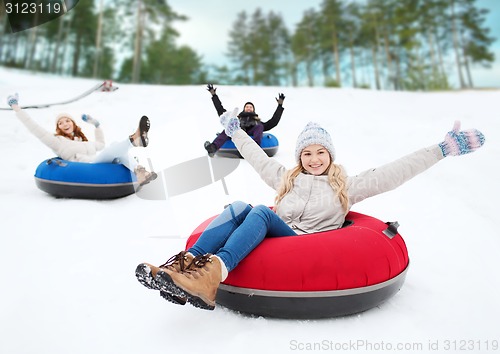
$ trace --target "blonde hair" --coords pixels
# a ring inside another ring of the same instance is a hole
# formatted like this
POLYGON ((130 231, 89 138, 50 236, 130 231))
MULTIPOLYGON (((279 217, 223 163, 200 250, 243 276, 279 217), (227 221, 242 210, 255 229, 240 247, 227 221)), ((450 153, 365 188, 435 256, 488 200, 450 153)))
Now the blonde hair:
MULTIPOLYGON (((336 195, 339 199, 345 214, 348 212, 348 197, 346 185, 346 177, 342 167, 331 162, 329 166, 325 172, 328 177, 329 184, 336 193, 336 195)), ((275 198, 275 210, 277 210, 279 204, 285 196, 287 194, 293 189, 294 183, 297 176, 304 171, 304 170, 300 161, 296 167, 284 173, 280 186, 277 191, 277 194, 275 198)))

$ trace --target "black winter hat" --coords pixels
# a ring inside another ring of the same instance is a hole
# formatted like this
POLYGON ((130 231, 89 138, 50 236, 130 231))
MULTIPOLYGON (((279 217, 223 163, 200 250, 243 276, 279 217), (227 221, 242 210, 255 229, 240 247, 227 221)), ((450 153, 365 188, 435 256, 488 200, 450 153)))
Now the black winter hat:
POLYGON ((254 113, 255 111, 255 107, 253 103, 251 102, 246 102, 243 107, 243 110, 245 106, 249 104, 253 107, 254 113))

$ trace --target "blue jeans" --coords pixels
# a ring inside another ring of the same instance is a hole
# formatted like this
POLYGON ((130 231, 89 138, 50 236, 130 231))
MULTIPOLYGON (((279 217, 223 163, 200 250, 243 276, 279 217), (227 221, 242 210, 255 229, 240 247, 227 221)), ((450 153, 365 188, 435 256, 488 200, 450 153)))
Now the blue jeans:
POLYGON ((195 256, 210 253, 218 256, 224 263, 228 271, 234 269, 239 263, 243 259, 256 247, 260 244, 265 237, 298 236, 295 232, 269 208, 263 205, 254 206, 238 201, 231 204, 216 218, 210 223, 193 246, 188 251, 195 256))

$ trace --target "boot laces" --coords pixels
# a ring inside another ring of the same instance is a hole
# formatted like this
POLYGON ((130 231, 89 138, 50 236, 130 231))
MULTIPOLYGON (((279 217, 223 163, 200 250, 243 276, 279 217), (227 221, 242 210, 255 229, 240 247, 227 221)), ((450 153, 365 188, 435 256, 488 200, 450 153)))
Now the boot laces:
POLYGON ((168 259, 165 263, 158 267, 160 268, 164 268, 173 267, 177 264, 179 264, 180 271, 182 272, 188 269, 190 266, 194 261, 188 264, 188 260, 186 256, 186 251, 182 251, 168 259))
POLYGON ((200 268, 204 267, 207 262, 211 262, 210 263, 213 261, 209 258, 213 255, 209 254, 204 254, 206 255, 201 255, 197 256, 194 258, 192 263, 198 268, 200 268))
POLYGON ((189 277, 190 276, 195 277, 193 278, 197 279, 205 274, 202 271, 207 263, 212 263, 212 262, 211 258, 212 254, 207 254, 203 255, 200 255, 195 257, 191 263, 190 267, 189 268, 185 273, 185 275, 189 277))

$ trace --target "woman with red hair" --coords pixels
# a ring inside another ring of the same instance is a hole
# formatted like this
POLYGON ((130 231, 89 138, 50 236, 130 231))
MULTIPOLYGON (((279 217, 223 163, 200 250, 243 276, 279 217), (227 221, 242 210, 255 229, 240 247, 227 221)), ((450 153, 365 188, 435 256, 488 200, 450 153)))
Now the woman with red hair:
POLYGON ((86 114, 82 114, 82 120, 95 126, 95 141, 89 141, 85 135, 72 117, 66 113, 62 113, 57 116, 55 121, 56 125, 56 130, 55 134, 48 131, 35 122, 18 104, 19 99, 17 94, 8 97, 7 101, 16 114, 19 120, 26 126, 28 130, 55 153, 60 158, 70 161, 96 163, 106 163, 119 162, 128 168, 136 175, 139 186, 146 184, 155 179, 158 175, 154 172, 149 172, 134 159, 129 157, 129 149, 133 147, 146 147, 148 144, 148 132, 150 128, 150 122, 148 117, 144 116, 140 119, 139 125, 136 131, 124 140, 113 143, 107 147, 105 147, 104 133, 100 127, 99 121, 86 114))

